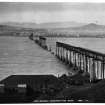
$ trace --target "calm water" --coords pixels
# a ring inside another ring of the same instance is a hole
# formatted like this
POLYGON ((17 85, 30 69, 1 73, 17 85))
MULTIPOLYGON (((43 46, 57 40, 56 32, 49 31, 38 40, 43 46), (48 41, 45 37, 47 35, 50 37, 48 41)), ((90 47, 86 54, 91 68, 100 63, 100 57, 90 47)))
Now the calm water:
POLYGON ((105 38, 48 38, 47 42, 49 47, 52 46, 52 51, 55 52, 56 41, 57 41, 69 44, 75 46, 85 48, 99 52, 104 53, 105 55, 105 38))
MULTIPOLYGON (((70 69, 71 68, 68 68, 60 62, 59 61, 56 57, 49 52, 46 51, 41 48, 32 41, 25 37, 0 37, 0 80, 8 76, 8 75, 17 74, 34 74, 32 75, 39 74, 52 74, 57 76, 58 74, 61 75, 64 73, 66 73, 67 74, 70 69)), ((59 41, 71 44, 72 45, 83 47, 85 47, 89 49, 95 50, 100 52, 105 53, 105 39, 97 38, 58 38, 48 38, 47 41, 48 46, 51 47, 53 52, 55 52, 55 45, 56 41, 59 41)))
POLYGON ((55 55, 51 55, 50 52, 48 52, 44 50, 37 45, 33 42, 27 38, 17 37, 0 37, 0 80, 8 76, 8 75, 17 74, 34 74, 32 75, 39 74, 53 74, 57 76, 58 74, 60 75, 64 73, 67 73, 68 69, 53 56, 55 55))

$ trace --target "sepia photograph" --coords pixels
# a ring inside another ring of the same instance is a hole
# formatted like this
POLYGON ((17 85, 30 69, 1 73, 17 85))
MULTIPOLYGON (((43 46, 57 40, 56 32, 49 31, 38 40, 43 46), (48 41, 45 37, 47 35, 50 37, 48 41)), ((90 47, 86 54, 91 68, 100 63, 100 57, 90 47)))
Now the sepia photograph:
POLYGON ((21 103, 105 103, 105 2, 51 2, 1 2, 0 0, 0 104, 21 103))

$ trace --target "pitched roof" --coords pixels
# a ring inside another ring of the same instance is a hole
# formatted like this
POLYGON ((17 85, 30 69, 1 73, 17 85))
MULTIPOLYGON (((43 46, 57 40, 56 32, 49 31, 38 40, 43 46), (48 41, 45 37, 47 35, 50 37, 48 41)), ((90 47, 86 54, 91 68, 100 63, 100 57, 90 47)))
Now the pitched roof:
POLYGON ((57 77, 56 77, 52 75, 12 75, 6 78, 1 81, 0 80, 0 84, 4 84, 8 86, 9 85, 25 84, 30 85, 39 84, 46 83, 44 82, 49 83, 53 83, 58 81, 57 77))

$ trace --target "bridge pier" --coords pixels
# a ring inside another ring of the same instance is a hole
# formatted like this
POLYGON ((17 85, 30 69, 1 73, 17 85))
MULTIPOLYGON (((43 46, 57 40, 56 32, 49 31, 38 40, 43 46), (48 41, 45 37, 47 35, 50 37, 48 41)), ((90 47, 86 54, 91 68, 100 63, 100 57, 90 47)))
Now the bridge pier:
POLYGON ((104 79, 105 77, 105 55, 101 53, 90 50, 84 48, 72 46, 64 43, 58 42, 56 42, 56 55, 59 59, 65 63, 70 65, 71 66, 72 66, 79 71, 80 70, 82 70, 84 72, 88 72, 90 75, 90 81, 94 81, 96 79, 104 79))

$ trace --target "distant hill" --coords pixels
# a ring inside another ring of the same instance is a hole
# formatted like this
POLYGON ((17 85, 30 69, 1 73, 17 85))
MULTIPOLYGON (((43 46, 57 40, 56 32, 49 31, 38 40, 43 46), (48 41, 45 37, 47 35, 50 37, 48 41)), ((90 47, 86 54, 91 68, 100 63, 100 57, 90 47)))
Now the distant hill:
POLYGON ((84 25, 80 27, 76 27, 72 28, 70 26, 71 29, 78 30, 93 30, 91 31, 98 30, 105 30, 105 25, 100 25, 93 23, 89 23, 91 24, 84 25))
POLYGON ((103 30, 104 29, 105 31, 105 25, 100 25, 93 23, 88 24, 84 23, 81 23, 72 21, 70 22, 58 22, 44 23, 37 24, 35 23, 25 23, 11 22, 2 23, 2 25, 11 27, 15 27, 14 26, 18 28, 20 27, 21 28, 30 28, 37 29, 35 28, 43 29, 41 28, 50 29, 64 29, 64 30, 66 29, 69 30, 67 29, 72 30, 103 30))
POLYGON ((87 23, 81 23, 75 22, 71 21, 73 22, 58 22, 44 23, 37 24, 35 23, 24 23, 10 22, 3 23, 1 24, 12 26, 18 27, 29 28, 35 28, 33 29, 38 28, 48 28, 46 29, 53 28, 64 28, 73 27, 77 27, 85 25, 87 23))
POLYGON ((22 28, 12 26, 4 25, 0 25, 0 31, 6 31, 7 29, 7 31, 20 30, 22 28))
POLYGON ((82 36, 80 37, 105 37, 105 25, 101 25, 93 23, 89 23, 91 24, 86 24, 81 26, 73 27, 65 28, 61 28, 49 29, 49 33, 57 33, 58 36, 62 36, 60 35, 65 36, 70 36, 74 37, 74 36, 78 37, 82 36))
POLYGON ((1 23, 1 24, 10 26, 14 27, 27 28, 31 28, 35 27, 36 29, 36 23, 24 23, 12 22, 8 22, 4 23, 1 23))
POLYGON ((32 34, 33 29, 29 28, 24 28, 16 26, 2 25, 0 25, 0 36, 29 36, 30 34, 31 32, 32 34))
POLYGON ((50 28, 64 28, 73 27, 77 27, 85 25, 87 23, 81 23, 70 21, 72 22, 57 22, 47 23, 43 23, 38 25, 39 27, 50 28))
POLYGON ((11 32, 15 31, 13 32, 18 31, 31 30, 33 29, 30 28, 25 28, 16 26, 10 25, 0 25, 0 32, 5 31, 13 31, 11 32))
POLYGON ((16 36, 27 36, 32 32, 34 31, 37 35, 38 34, 40 33, 41 35, 54 36, 84 36, 91 37, 89 36, 105 37, 105 25, 101 25, 93 23, 88 24, 84 23, 72 22, 63 22, 47 23, 43 23, 39 24, 33 23, 22 23, 12 22, 8 22, 6 23, 2 23, 0 26, 0 35, 6 35, 10 33, 10 35, 12 34, 16 36), (57 34, 52 34, 55 33, 57 34))

